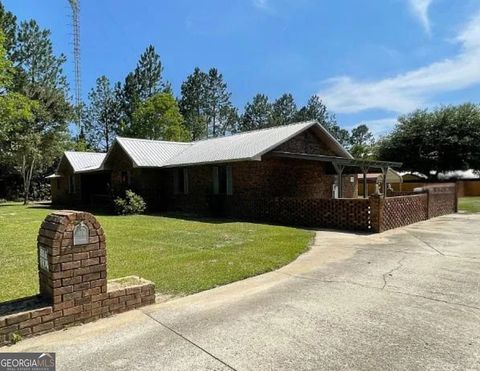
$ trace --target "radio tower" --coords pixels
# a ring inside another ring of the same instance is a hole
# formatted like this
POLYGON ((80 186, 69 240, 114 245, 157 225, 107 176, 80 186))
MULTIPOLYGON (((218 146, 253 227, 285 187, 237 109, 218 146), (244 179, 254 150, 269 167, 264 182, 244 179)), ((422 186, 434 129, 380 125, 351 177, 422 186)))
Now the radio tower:
POLYGON ((80 18, 79 20, 80 12, 80 5, 79 0, 68 0, 69 3, 72 10, 73 45, 74 65, 75 93, 75 120, 78 127, 80 131, 80 137, 82 138, 84 134, 81 119, 82 100, 81 95, 81 80, 80 57, 80 18))

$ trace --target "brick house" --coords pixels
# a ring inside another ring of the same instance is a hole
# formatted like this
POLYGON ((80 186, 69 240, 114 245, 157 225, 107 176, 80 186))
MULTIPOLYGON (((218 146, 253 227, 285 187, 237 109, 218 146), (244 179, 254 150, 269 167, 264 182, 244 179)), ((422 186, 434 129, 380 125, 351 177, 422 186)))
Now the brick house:
POLYGON ((253 131, 225 137, 208 139, 189 143, 170 142, 117 137, 107 154, 66 152, 60 162, 57 172, 50 176, 53 203, 72 207, 84 204, 97 204, 130 189, 143 196, 151 210, 168 210, 202 214, 213 213, 228 216, 245 215, 245 210, 240 210, 255 201, 260 202, 288 199, 303 200, 310 199, 358 199, 358 172, 367 173, 371 168, 387 172, 390 167, 401 165, 397 163, 354 159, 316 120, 284 126, 253 131))

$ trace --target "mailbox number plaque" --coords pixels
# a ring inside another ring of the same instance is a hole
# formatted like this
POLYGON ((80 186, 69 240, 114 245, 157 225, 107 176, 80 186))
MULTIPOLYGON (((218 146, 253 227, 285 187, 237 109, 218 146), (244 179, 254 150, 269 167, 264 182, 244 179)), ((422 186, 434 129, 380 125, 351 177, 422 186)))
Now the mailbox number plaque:
POLYGON ((82 222, 81 222, 74 227, 73 236, 73 241, 74 245, 81 245, 88 244, 89 240, 89 230, 87 226, 82 222))

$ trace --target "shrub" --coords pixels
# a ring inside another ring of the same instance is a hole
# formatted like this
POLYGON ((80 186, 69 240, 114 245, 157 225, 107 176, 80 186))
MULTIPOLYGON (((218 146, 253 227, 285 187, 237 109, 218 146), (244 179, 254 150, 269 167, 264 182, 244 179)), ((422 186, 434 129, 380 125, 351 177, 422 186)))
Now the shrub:
POLYGON ((136 194, 132 190, 127 190, 125 194, 125 198, 117 197, 114 201, 115 209, 118 215, 126 215, 141 214, 145 211, 146 207, 146 203, 141 196, 136 194))

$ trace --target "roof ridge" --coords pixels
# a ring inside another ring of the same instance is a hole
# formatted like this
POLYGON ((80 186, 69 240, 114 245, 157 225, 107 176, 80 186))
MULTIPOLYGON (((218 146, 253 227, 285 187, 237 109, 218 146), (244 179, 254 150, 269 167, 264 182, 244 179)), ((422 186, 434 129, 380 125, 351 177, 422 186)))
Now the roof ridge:
POLYGON ((153 142, 167 144, 186 145, 191 145, 195 142, 186 142, 170 141, 160 140, 156 140, 141 138, 137 138, 123 137, 117 136, 116 139, 123 139, 137 141, 149 142, 153 142))
POLYGON ((82 151, 66 151, 63 153, 67 153, 84 154, 106 154, 106 152, 98 152, 82 151))
POLYGON ((304 124, 304 125, 319 122, 316 120, 308 120, 304 121, 296 122, 285 125, 276 126, 263 128, 237 133, 226 136, 220 136, 218 137, 201 139, 196 141, 190 142, 192 143, 196 143, 213 140, 229 138, 244 135, 270 130, 277 130, 288 127, 304 124))

